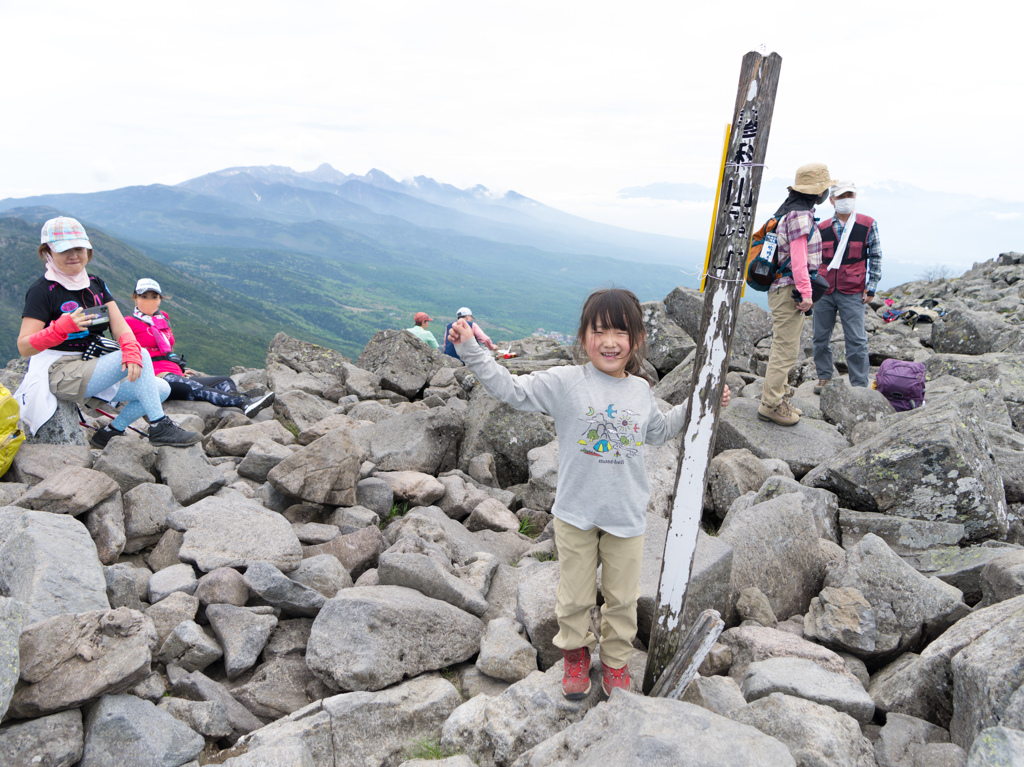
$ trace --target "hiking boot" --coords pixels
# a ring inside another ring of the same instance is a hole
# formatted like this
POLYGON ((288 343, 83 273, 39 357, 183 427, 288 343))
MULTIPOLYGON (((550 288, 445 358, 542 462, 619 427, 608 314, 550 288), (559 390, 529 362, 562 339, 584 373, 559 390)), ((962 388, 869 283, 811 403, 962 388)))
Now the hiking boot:
POLYGON ((562 683, 563 696, 569 700, 582 700, 588 695, 591 689, 591 683, 589 678, 591 657, 590 651, 586 646, 575 650, 562 650, 564 665, 564 671, 562 683))
POLYGON ((786 401, 789 407, 792 412, 799 416, 803 414, 802 409, 794 405, 790 397, 786 397, 786 401))
POLYGON ((101 450, 104 449, 111 439, 118 436, 124 436, 124 432, 116 430, 112 426, 108 425, 94 431, 88 442, 93 446, 101 450))
POLYGON ((631 681, 627 664, 618 669, 610 667, 602 662, 602 688, 605 694, 610 696, 612 689, 617 688, 629 691, 631 681))
POLYGON ((782 426, 792 426, 799 422, 800 416, 794 412, 792 408, 786 400, 782 400, 776 407, 771 408, 762 403, 758 409, 758 418, 763 421, 771 421, 782 426))
POLYGON ((819 379, 817 383, 813 388, 813 394, 821 394, 823 388, 828 384, 831 379, 819 379))
POLYGON ((149 440, 151 445, 160 446, 186 447, 197 443, 202 440, 202 435, 194 431, 183 429, 168 417, 164 417, 158 420, 151 422, 149 430, 149 440))
POLYGON ((242 407, 244 415, 248 417, 253 417, 265 408, 273 404, 275 400, 275 392, 270 392, 257 397, 253 397, 243 396, 243 402, 242 407))

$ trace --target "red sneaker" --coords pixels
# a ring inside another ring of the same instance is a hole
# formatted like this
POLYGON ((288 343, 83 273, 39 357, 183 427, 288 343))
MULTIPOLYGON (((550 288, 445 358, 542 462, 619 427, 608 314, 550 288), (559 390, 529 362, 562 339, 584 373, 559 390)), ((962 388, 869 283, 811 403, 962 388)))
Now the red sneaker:
POLYGON ((591 683, 589 678, 591 658, 590 650, 586 647, 573 650, 562 650, 564 662, 564 673, 562 682, 563 696, 569 700, 582 700, 588 695, 591 689, 591 683))
POLYGON ((627 664, 618 669, 610 667, 602 662, 602 687, 605 694, 610 695, 613 688, 620 688, 628 691, 630 688, 631 680, 627 664))

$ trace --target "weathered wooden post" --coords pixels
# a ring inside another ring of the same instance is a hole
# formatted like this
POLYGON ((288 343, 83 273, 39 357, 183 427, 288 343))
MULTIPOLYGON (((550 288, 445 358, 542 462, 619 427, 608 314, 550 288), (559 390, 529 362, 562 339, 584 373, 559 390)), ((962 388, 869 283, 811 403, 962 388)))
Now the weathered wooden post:
POLYGON ((649 694, 683 641, 681 621, 700 523, 709 464, 715 440, 718 413, 739 306, 756 207, 782 58, 776 53, 764 57, 752 51, 743 58, 724 172, 719 192, 717 215, 705 282, 705 295, 691 393, 682 432, 683 440, 663 560, 656 609, 643 688, 649 694))

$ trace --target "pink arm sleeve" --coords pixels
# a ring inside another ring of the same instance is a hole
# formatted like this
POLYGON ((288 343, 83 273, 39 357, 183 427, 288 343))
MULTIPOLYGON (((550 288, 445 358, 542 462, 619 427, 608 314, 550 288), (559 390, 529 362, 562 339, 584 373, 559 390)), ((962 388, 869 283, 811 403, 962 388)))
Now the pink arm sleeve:
POLYGON ((494 350, 496 347, 489 337, 484 333, 478 323, 474 323, 473 326, 474 336, 480 344, 485 345, 489 350, 494 350))
POLYGON ((790 265, 797 290, 805 300, 811 300, 812 293, 807 265, 807 258, 808 236, 802 236, 790 242, 790 265))

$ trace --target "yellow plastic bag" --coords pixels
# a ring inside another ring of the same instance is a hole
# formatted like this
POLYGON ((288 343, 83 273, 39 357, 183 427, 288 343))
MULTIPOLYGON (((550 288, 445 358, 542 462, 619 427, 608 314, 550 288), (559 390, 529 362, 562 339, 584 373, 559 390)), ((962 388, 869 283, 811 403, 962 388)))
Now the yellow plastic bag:
POLYGON ((0 478, 7 472, 18 450, 25 439, 25 435, 18 427, 20 415, 20 410, 17 402, 6 387, 0 384, 0 478))

